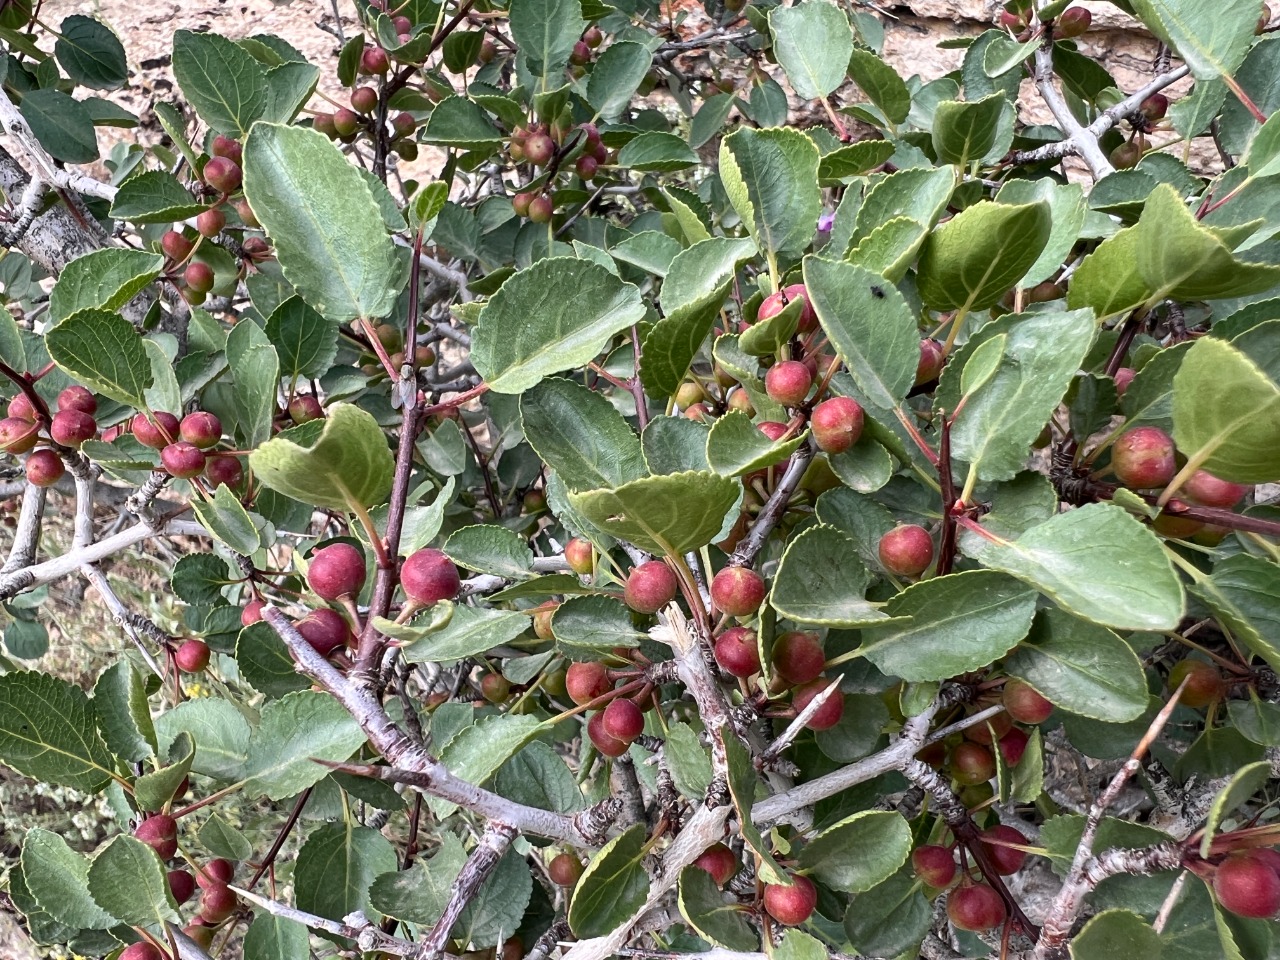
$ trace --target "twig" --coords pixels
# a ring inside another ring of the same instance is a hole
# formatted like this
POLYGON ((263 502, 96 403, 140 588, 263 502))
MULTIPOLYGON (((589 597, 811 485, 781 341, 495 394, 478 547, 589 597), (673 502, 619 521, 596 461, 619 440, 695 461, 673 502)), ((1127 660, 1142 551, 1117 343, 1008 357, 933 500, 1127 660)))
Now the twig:
POLYGON ((9 555, 0 571, 1 576, 31 565, 35 559, 47 495, 47 489, 26 482, 12 546, 9 555))
POLYGON ((769 499, 761 510, 755 522, 729 559, 729 564, 735 566, 750 566, 759 552, 763 547, 774 527, 786 511, 791 497, 803 476, 813 455, 812 446, 806 445, 800 447, 792 456, 787 468, 769 499))
POLYGON ((781 753, 803 730, 808 722, 831 697, 839 694, 842 677, 837 677, 828 684, 792 721, 780 736, 775 739, 761 754, 760 760, 766 764, 781 753))
POLYGON ((1115 171, 1101 149, 1097 137, 1079 124, 1054 84, 1052 45, 1042 45, 1036 51, 1035 84, 1053 115, 1057 124, 1067 135, 1067 141, 1071 143, 1089 168, 1095 181, 1115 171))
POLYGON ((516 835, 516 830, 511 825, 495 821, 488 823, 477 845, 452 884, 449 899, 439 920, 422 943, 422 955, 430 960, 434 960, 442 954, 450 933, 465 907, 474 899, 483 883, 492 872, 516 835))

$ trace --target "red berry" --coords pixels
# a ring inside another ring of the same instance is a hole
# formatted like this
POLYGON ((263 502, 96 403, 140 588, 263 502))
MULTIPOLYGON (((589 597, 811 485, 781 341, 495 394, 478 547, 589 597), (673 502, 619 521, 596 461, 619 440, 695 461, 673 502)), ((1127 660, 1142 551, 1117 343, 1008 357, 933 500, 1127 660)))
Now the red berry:
POLYGON ((1006 11, 1001 11, 999 21, 1001 25, 1006 27, 1015 32, 1019 32, 1026 28, 1026 20, 1019 14, 1006 11))
POLYGON ((1213 879, 1213 889, 1223 909, 1244 917, 1262 919, 1273 917, 1280 909, 1280 878, 1265 858, 1258 856, 1256 850, 1229 855, 1218 867, 1213 879))
POLYGON ((169 230, 161 237, 161 249, 166 256, 175 262, 185 260, 191 253, 194 248, 194 242, 188 239, 180 232, 169 230))
POLYGON ((334 112, 332 122, 335 133, 340 137, 348 137, 354 135, 361 125, 360 117, 353 111, 347 108, 340 108, 334 112))
POLYGON ((38 440, 38 429, 32 421, 14 417, 8 417, 0 421, 0 451, 12 454, 21 454, 30 451, 35 445, 38 440))
POLYGON ((222 230, 226 223, 226 216, 220 209, 212 208, 204 211, 196 217, 196 231, 206 238, 216 237, 222 230))
POLYGON ((597 712, 589 718, 587 726, 588 736, 599 752, 608 757, 617 757, 626 752, 629 746, 629 742, 615 738, 606 732, 603 725, 603 712, 597 712))
POLYGON ((1082 35, 1090 28, 1092 16, 1090 10, 1080 7, 1070 7, 1060 15, 1056 23, 1054 33, 1058 38, 1072 38, 1082 35))
POLYGON ((234 912, 238 903, 236 895, 224 884, 216 884, 204 888, 200 903, 199 915, 201 919, 210 924, 217 924, 231 916, 234 912))
POLYGON ((815 441, 820 449, 829 453, 840 453, 852 447, 860 438, 864 423, 864 412, 856 401, 847 397, 832 397, 818 404, 811 413, 810 424, 815 441))
POLYGON ((223 429, 220 420, 214 414, 202 411, 196 411, 186 415, 181 421, 179 429, 181 439, 203 450, 214 446, 221 440, 223 429))
POLYGON ((553 858, 548 865, 548 875, 554 884, 564 887, 570 887, 574 885, 584 872, 583 866, 576 856, 566 853, 562 853, 553 858))
POLYGON ((295 424, 299 424, 322 418, 324 414, 323 408, 318 398, 310 394, 295 396, 289 403, 288 412, 295 424))
POLYGON ((673 600, 678 590, 678 581, 676 576, 666 564, 661 561, 654 560, 642 563, 630 572, 624 590, 624 600, 628 607, 642 614, 654 614, 673 600))
POLYGON ((984 831, 980 836, 984 849, 996 872, 1002 875, 1011 875, 1020 870, 1027 857, 1027 853, 1014 847, 1028 845, 1028 839, 1015 828, 1001 824, 984 831))
POLYGON ((32 422, 36 421, 36 411, 27 395, 19 391, 9 402, 7 409, 8 417, 32 422))
POLYGON ((190 289, 198 293, 207 293, 212 290, 215 282, 215 275, 213 269, 207 264, 201 261, 193 261, 186 266, 183 275, 183 280, 190 289))
POLYGON ((596 662, 572 662, 567 669, 565 683, 568 696, 578 705, 584 705, 612 690, 612 683, 609 679, 607 670, 603 664, 596 662))
POLYGON ((555 153, 556 146, 551 137, 544 133, 537 133, 528 137, 524 144, 524 152, 527 160, 536 166, 543 166, 550 162, 555 153))
MULTIPOLYGON (((829 729, 837 725, 843 716, 844 702, 842 695, 838 688, 822 705, 806 723, 808 728, 817 731, 829 729)), ((830 678, 820 677, 808 683, 798 686, 793 693, 793 706, 797 715, 803 710, 823 691, 831 684, 830 678)))
POLYGON ((176 869, 168 872, 167 878, 172 896, 178 905, 182 905, 192 897, 196 889, 196 883, 192 874, 186 870, 176 869))
POLYGON ((917 525, 902 525, 891 530, 882 536, 878 546, 878 555, 881 563, 888 572, 901 577, 916 577, 929 567, 933 559, 933 542, 927 530, 917 525))
POLYGON ((338 134, 335 121, 335 114, 325 111, 320 111, 315 114, 312 119, 312 128, 333 140, 338 134))
POLYGON ((167 960, 166 955, 148 941, 138 941, 125 948, 119 955, 118 960, 167 960))
POLYGON ((518 216, 527 217, 529 213, 531 203, 537 194, 533 192, 518 192, 513 196, 512 201, 513 210, 518 216))
POLYGON ((552 626, 552 617, 559 604, 554 600, 549 600, 535 607, 533 611, 533 624, 535 636, 543 640, 554 640, 554 634, 552 626))
POLYGON ((378 46, 365 47, 361 57, 360 72, 367 75, 377 75, 384 74, 388 71, 390 64, 389 57, 386 50, 378 46))
POLYGON ((1027 732, 1017 727, 1011 727, 999 740, 997 746, 1006 765, 1010 767, 1016 767, 1024 754, 1030 738, 1027 732))
POLYGON ((755 613, 763 602, 766 594, 766 583, 759 574, 747 567, 731 566, 719 571, 713 579, 710 590, 713 602, 718 609, 732 617, 746 617, 755 613))
POLYGON ((554 213, 554 202, 548 194, 540 194, 530 201, 528 209, 528 217, 532 223, 544 224, 550 222, 554 213))
POLYGON ((923 338, 920 343, 920 354, 915 379, 915 386, 926 384, 938 379, 945 364, 946 360, 942 345, 932 338, 923 338))
POLYGON ((251 599, 242 610, 241 619, 242 626, 247 626, 262 620, 262 608, 266 605, 264 600, 259 599, 251 599))
POLYGON ((565 545, 564 556, 571 570, 580 575, 590 575, 594 568, 594 547, 589 541, 579 538, 573 538, 565 545))
POLYGON ((593 155, 581 155, 576 162, 575 168, 578 175, 585 180, 590 180, 594 178, 599 168, 599 163, 593 155))
MULTIPOLYGON (((774 421, 764 421, 756 425, 757 429, 767 437, 771 441, 776 442, 782 439, 788 431, 788 425, 774 421)), ((702 406, 700 403, 694 406, 702 406)), ((693 406, 688 409, 692 410, 693 406)))
POLYGON ((374 88, 367 86, 361 86, 354 89, 351 95, 350 102, 352 109, 359 113, 370 114, 376 109, 378 101, 378 93, 374 88))
POLYGON ((765 376, 765 387, 768 395, 782 405, 791 407, 798 406, 807 396, 812 385, 812 377, 809 370, 804 363, 794 360, 785 360, 777 363, 768 370, 765 376))
POLYGON ((161 462, 166 471, 176 478, 187 479, 194 478, 203 472, 206 464, 206 455, 198 448, 185 440, 165 446, 161 452, 161 462))
POLYGON ((326 656, 347 644, 352 634, 347 621, 337 612, 328 608, 319 608, 311 612, 295 624, 296 629, 321 656, 326 656))
POLYGON ((798 298, 803 302, 797 328, 799 332, 809 332, 817 327, 817 317, 803 284, 793 284, 765 298, 757 312, 757 320, 762 321, 772 318, 782 312, 790 302, 798 298))
POLYGON ((197 673, 205 670, 210 661, 211 652, 207 644, 203 640, 193 638, 183 642, 175 653, 175 662, 179 670, 186 673, 197 673))
POLYGON ((922 882, 931 887, 938 889, 946 888, 954 879, 957 869, 952 851, 947 847, 936 845, 923 845, 914 850, 911 857, 913 869, 922 882))
POLYGON ((1018 722, 1034 725, 1044 722, 1054 710, 1053 704, 1042 696, 1032 687, 1024 681, 1012 677, 1005 683, 1002 694, 1002 702, 1009 717, 1018 722))
POLYGON ((718 887, 722 887, 738 872, 739 866, 738 859, 728 847, 722 843, 716 843, 707 849, 694 860, 691 866, 704 870, 710 875, 718 887))
POLYGON ((243 479, 243 469, 238 459, 230 456, 209 456, 206 462, 205 475, 213 489, 223 485, 233 488, 239 486, 243 479))
POLYGON ((137 414, 132 421, 132 431, 136 439, 145 446, 161 450, 179 437, 179 419, 171 414, 163 412, 151 413, 151 419, 145 414, 137 414))
POLYGON ((486 673, 481 679, 480 686, 481 694, 488 703, 499 704, 505 702, 510 694, 511 685, 509 681, 499 673, 486 673))
POLYGON ((747 678, 759 672, 761 664, 757 644, 757 636, 755 632, 743 627, 735 627, 727 630, 715 640, 714 653, 717 663, 730 675, 741 678, 747 678))
POLYGON ((570 63, 577 65, 584 65, 590 63, 592 56, 592 49, 584 42, 580 40, 575 43, 570 56, 570 63))
POLYGON ((234 863, 221 857, 208 862, 197 869, 196 880, 198 886, 202 889, 206 889, 210 887, 229 884, 234 877, 234 863))
POLYGON ((958 929, 974 932, 981 932, 991 930, 1003 923, 1007 915, 1005 904, 996 891, 986 884, 967 884, 955 890, 949 895, 947 903, 947 913, 952 924, 958 929))
POLYGON ((242 180, 242 171, 240 166, 234 161, 228 158, 215 156, 205 163, 202 173, 203 179, 210 186, 224 194, 230 194, 235 192, 240 188, 242 180))
POLYGON ((1116 372, 1114 376, 1114 381, 1118 397, 1123 397, 1137 373, 1134 369, 1126 367, 1121 367, 1116 372))
POLYGON ((994 758, 987 747, 971 741, 964 741, 956 746, 952 754, 951 760, 952 776, 962 785, 973 785, 988 782, 996 773, 996 766, 994 758))
POLYGON ((70 410, 77 410, 91 416, 95 414, 97 409, 97 402, 92 392, 83 386, 73 385, 60 392, 56 401, 57 409, 61 411, 70 410))
POLYGON ((1172 439, 1161 429, 1151 426, 1142 426, 1129 431, 1121 436, 1112 447, 1112 470, 1119 482, 1125 486, 1138 489, 1165 487, 1173 477, 1176 471, 1175 449, 1172 439))
POLYGON ((1013 721, 1006 711, 988 718, 980 723, 968 727, 962 732, 965 738, 974 742, 989 746, 1005 734, 1012 726, 1013 721))
POLYGON ((50 435, 55 442, 69 447, 78 448, 83 442, 93 439, 97 432, 97 424, 92 416, 76 409, 64 409, 55 414, 50 425, 50 435))
POLYGON ((1169 106, 1169 99, 1161 93, 1154 93, 1147 97, 1141 104, 1139 109, 1143 117, 1149 122, 1154 123, 1160 121, 1166 116, 1169 106))
POLYGON ((635 703, 625 698, 619 698, 610 702, 601 713, 601 724, 603 731, 613 738, 629 743, 643 732, 644 724, 643 713, 635 703))
POLYGON ((403 563, 400 575, 401 587, 408 598, 419 605, 427 606, 455 597, 461 588, 461 581, 456 567, 443 552, 432 548, 424 548, 413 553, 403 563))
POLYGON ((825 664, 825 655, 817 634, 801 631, 790 631, 776 638, 772 652, 772 665, 775 672, 785 680, 794 685, 805 684, 815 679, 820 675, 825 664))
POLYGON ((1217 668, 1202 660, 1185 659, 1180 661, 1171 669, 1168 680, 1168 688, 1172 694, 1186 679, 1186 684, 1179 701, 1183 705, 1193 709, 1201 709, 1221 699, 1225 693, 1225 685, 1217 668))
POLYGON ((307 574, 307 582, 311 589, 322 598, 329 601, 357 597, 366 579, 365 559, 363 553, 351 544, 340 542, 323 547, 312 554, 307 574))
POLYGON ((169 860, 177 854, 177 823, 173 817, 163 814, 158 814, 143 820, 134 830, 133 836, 156 851, 162 860, 169 860))
POLYGON ((595 49, 599 47, 603 40, 603 35, 601 30, 596 26, 592 25, 583 33, 582 38, 589 48, 595 49))
POLYGON ((50 449, 41 449, 33 452, 29 455, 25 465, 25 472, 28 482, 37 487, 49 487, 56 483, 65 474, 65 465, 59 455, 50 449))
POLYGON ((808 878, 795 874, 791 874, 792 885, 766 884, 764 888, 763 903, 765 909, 777 922, 790 926, 798 925, 809 919, 817 905, 817 889, 808 878))
POLYGON ((230 159, 238 165, 242 163, 243 146, 238 140, 219 134, 213 138, 210 149, 211 156, 230 159))
POLYGON ((1200 505, 1223 508, 1231 508, 1238 504, 1252 488, 1248 486, 1233 483, 1223 480, 1204 470, 1196 470, 1182 486, 1181 491, 1189 499, 1200 505))
POLYGON ((211 948, 215 931, 213 927, 205 925, 198 917, 189 924, 183 927, 183 932, 199 946, 206 951, 211 948))

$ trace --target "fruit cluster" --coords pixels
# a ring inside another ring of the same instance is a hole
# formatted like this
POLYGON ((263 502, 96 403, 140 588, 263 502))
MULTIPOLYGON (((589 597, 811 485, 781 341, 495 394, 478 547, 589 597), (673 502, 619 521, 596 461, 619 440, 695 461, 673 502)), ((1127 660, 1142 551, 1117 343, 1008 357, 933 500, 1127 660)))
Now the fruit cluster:
POLYGON ((47 414, 43 402, 34 403, 28 393, 20 392, 8 403, 6 419, 0 420, 0 451, 15 455, 28 454, 25 464, 27 482, 39 487, 50 487, 65 475, 66 466, 62 456, 52 446, 40 446, 44 442, 74 450, 98 435, 98 425, 94 416, 97 411, 97 400, 87 388, 76 385, 65 389, 57 396, 51 418, 47 414))

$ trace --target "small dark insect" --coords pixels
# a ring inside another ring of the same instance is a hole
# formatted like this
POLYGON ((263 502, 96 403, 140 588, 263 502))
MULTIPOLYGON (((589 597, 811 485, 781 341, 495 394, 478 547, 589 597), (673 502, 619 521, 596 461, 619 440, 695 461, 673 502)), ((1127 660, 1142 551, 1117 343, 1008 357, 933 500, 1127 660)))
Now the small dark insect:
POLYGON ((878 286, 874 285, 869 288, 876 299, 884 299, 886 295, 883 289, 878 286))

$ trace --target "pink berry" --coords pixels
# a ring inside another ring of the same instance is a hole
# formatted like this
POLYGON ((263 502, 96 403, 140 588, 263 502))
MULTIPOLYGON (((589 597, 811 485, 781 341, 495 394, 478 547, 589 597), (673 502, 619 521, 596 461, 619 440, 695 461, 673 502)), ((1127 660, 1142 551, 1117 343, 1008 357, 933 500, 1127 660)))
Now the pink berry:
POLYGON ((761 664, 757 643, 757 636, 755 632, 743 627, 734 627, 725 631, 716 640, 714 646, 714 655, 718 664, 730 675, 741 678, 747 678, 759 672, 761 664))
POLYGON ((894 575, 913 578, 924 572, 932 562, 934 549, 932 540, 927 530, 917 525, 903 525, 886 532, 878 544, 878 556, 885 569, 894 575))
MULTIPOLYGON (((806 724, 808 728, 817 731, 829 729, 839 723, 843 715, 844 703, 842 695, 838 688, 818 709, 806 724)), ((830 678, 820 677, 794 689, 792 703, 797 715, 803 710, 824 690, 830 685, 830 678)))
POLYGON ((1181 492, 1196 503, 1209 507, 1232 508, 1253 488, 1223 480, 1204 470, 1198 470, 1182 485, 1181 492))
POLYGON ((763 904, 766 911, 779 923, 790 926, 799 925, 809 919, 817 905, 817 889, 808 878, 795 874, 791 874, 792 885, 766 884, 764 889, 763 904))
POLYGON ((813 410, 809 421, 815 441, 820 449, 829 453, 839 453, 847 450, 857 442, 861 435, 864 424, 864 413, 860 405, 851 398, 839 396, 822 401, 813 410))
POLYGON ((923 845, 914 850, 911 857, 913 869, 918 877, 927 885, 936 889, 946 888, 954 879, 957 869, 953 853, 948 847, 934 845, 923 845))
POLYGON ((1114 444, 1112 450, 1112 470, 1122 485, 1137 489, 1163 488, 1173 477, 1177 468, 1173 441, 1163 430, 1152 426, 1140 426, 1123 434, 1114 444))
POLYGON ((654 614, 673 600, 678 590, 678 581, 675 575, 665 563, 656 560, 643 563, 633 569, 628 577, 624 591, 624 600, 631 609, 644 614, 654 614))
POLYGON ((197 673, 202 671, 208 666, 211 656, 210 647, 203 641, 195 638, 184 641, 175 653, 175 662, 179 670, 186 673, 197 673))
POLYGON ((57 410, 77 410, 91 416, 97 412, 97 402, 92 392, 83 386, 73 385, 60 392, 56 401, 57 410))
POLYGON ((25 465, 25 472, 28 482, 37 487, 47 487, 51 486, 61 479, 65 472, 65 465, 60 456, 52 450, 46 448, 35 451, 29 455, 25 465))
POLYGON ((212 208, 204 211, 196 217, 196 230, 202 237, 209 238, 216 237, 226 225, 226 216, 220 209, 212 208))
POLYGON ((775 672, 785 680, 794 685, 804 684, 816 679, 820 675, 825 664, 825 654, 817 634, 800 631, 794 631, 781 634, 776 640, 772 652, 772 665, 775 672))
POLYGON ((206 463, 206 455, 198 448, 184 440, 165 446, 161 452, 161 461, 166 471, 176 478, 189 479, 196 477, 204 471, 206 463))
POLYGON ((773 399, 784 406, 795 407, 802 403, 807 396, 812 385, 812 377, 809 370, 804 363, 794 360, 788 360, 777 363, 767 371, 765 378, 766 393, 773 399))
POLYGON ((366 578, 365 558, 361 551, 349 543, 337 542, 319 549, 312 555, 307 574, 307 582, 311 589, 323 599, 331 601, 358 596, 366 578))
POLYGON ((347 644, 351 636, 350 628, 346 620, 335 611, 328 608, 319 608, 311 612, 295 624, 296 629, 321 656, 327 656, 335 650, 347 644))
POLYGON ((759 574, 747 567, 731 566, 719 571, 713 579, 710 590, 713 604, 723 612, 735 617, 747 617, 755 613, 763 602, 766 594, 766 583, 759 574))
POLYGON ((235 192, 240 188, 242 180, 242 170, 236 162, 226 157, 215 156, 205 163, 202 173, 203 179, 210 186, 224 194, 230 194, 235 192))
POLYGON ((209 456, 206 461, 205 472, 206 477, 213 488, 224 485, 231 488, 238 487, 243 479, 243 469, 238 459, 230 456, 209 456))
POLYGON ((602 729, 613 738, 630 743, 643 732, 644 724, 643 713, 635 703, 625 698, 617 698, 610 702, 602 712, 602 729))
POLYGON ((568 696, 578 705, 584 705, 612 690, 612 683, 609 679, 607 670, 603 664, 596 662, 572 662, 566 670, 565 685, 568 696))
POLYGON ((946 360, 942 345, 937 341, 930 338, 923 338, 920 344, 920 354, 915 379, 915 385, 920 386, 938 379, 945 364, 946 360))
POLYGON ((790 302, 798 298, 803 301, 797 328, 800 333, 810 332, 817 327, 817 316, 807 295, 806 287, 802 284, 793 284, 765 298, 757 312, 757 321, 764 321, 782 312, 790 302))
POLYGON ((177 824, 173 817, 161 813, 142 820, 134 830, 134 837, 154 849, 163 860, 169 860, 177 854, 177 824))
POLYGON ((215 446, 221 440, 223 429, 220 420, 214 414, 203 411, 196 411, 186 415, 180 422, 179 432, 182 439, 202 450, 215 446))
POLYGON ((400 575, 401 586, 408 599, 420 605, 427 606, 455 597, 461 588, 460 578, 456 567, 443 552, 432 548, 424 548, 410 555, 403 563, 400 575))
POLYGON ((133 418, 131 426, 135 438, 144 445, 156 449, 161 449, 176 440, 179 435, 179 419, 173 415, 163 412, 156 412, 149 416, 141 413, 133 418))
POLYGON ((33 449, 38 440, 38 429, 32 421, 14 417, 8 417, 0 421, 0 451, 11 454, 20 454, 25 453, 33 449))

